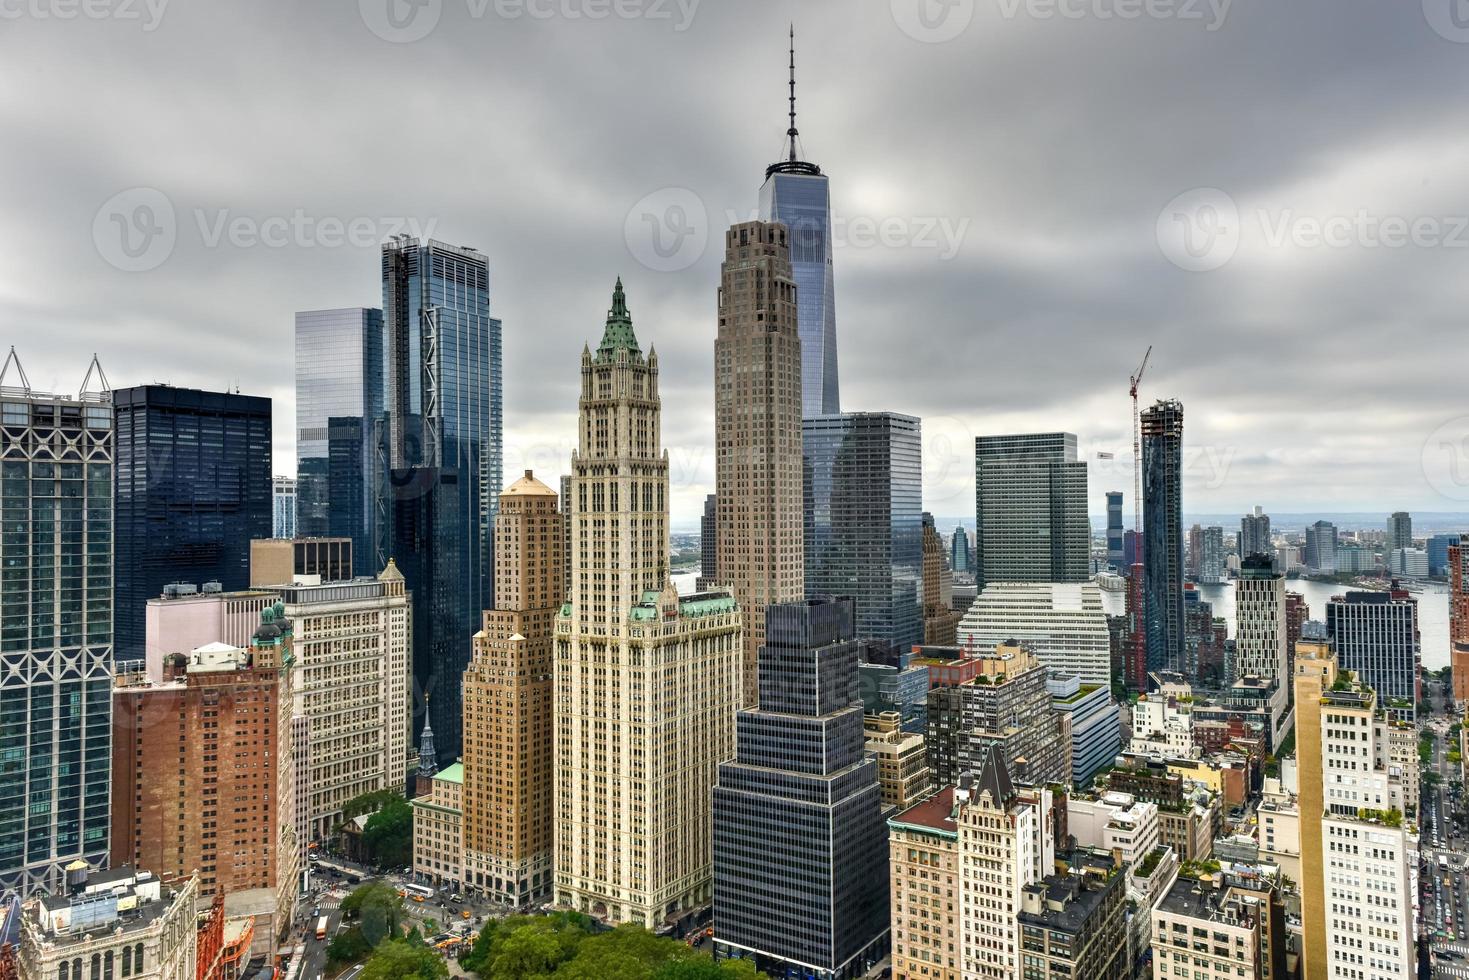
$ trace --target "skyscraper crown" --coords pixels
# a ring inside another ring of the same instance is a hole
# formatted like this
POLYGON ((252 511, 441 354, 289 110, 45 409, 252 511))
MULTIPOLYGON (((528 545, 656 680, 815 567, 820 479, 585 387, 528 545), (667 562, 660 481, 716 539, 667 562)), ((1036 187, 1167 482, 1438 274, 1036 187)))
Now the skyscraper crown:
POLYGON ((603 337, 597 352, 597 360, 609 360, 620 350, 627 350, 636 356, 640 352, 630 315, 626 305, 623 287, 619 275, 614 288, 612 305, 608 312, 603 337))

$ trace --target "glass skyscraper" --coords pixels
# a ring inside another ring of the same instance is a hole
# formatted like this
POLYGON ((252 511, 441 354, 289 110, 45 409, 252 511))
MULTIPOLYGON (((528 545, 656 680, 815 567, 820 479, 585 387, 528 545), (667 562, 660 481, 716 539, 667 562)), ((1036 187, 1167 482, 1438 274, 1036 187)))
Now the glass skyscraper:
POLYGON ((794 51, 792 47, 790 111, 787 159, 768 165, 759 195, 760 219, 785 223, 789 232, 791 268, 797 287, 797 315, 802 367, 802 416, 834 415, 840 412, 832 253, 829 181, 818 165, 798 159, 798 134, 795 124, 794 51))
POLYGON ((973 564, 975 580, 981 590, 990 582, 1081 582, 1089 579, 1090 539, 1086 502, 1087 464, 1077 459, 1076 435, 1067 433, 980 436, 975 439, 976 528, 973 564))
POLYGON ((884 643, 892 651, 904 652, 922 641, 922 538, 921 423, 918 418, 894 413, 848 413, 803 419, 803 455, 805 587, 807 596, 842 595, 855 598, 857 637, 884 643))
POLYGON ((1110 491, 1106 493, 1107 511, 1107 529, 1106 534, 1108 561, 1114 569, 1124 570, 1124 531, 1122 510, 1123 506, 1123 493, 1119 491, 1110 491))
POLYGON ((1183 410, 1178 400, 1161 401, 1140 413, 1143 483, 1144 538, 1143 543, 1146 670, 1180 670, 1184 663, 1184 577, 1181 493, 1183 410))
POLYGON ((383 517, 375 505, 382 485, 383 460, 377 450, 376 426, 383 418, 384 405, 383 311, 369 307, 297 312, 295 320, 296 370, 297 534, 308 537, 349 537, 353 540, 354 574, 373 575, 382 567, 375 545, 374 526, 383 517))
POLYGON ((481 612, 493 605, 493 525, 502 478, 501 322, 489 316, 489 274, 487 257, 472 249, 400 236, 382 247, 385 364, 384 529, 379 535, 377 559, 395 558, 413 594, 414 676, 416 688, 426 696, 441 766, 460 756, 462 743, 461 678, 471 658, 473 634, 480 628, 481 612))
POLYGON ((115 651, 118 661, 144 657, 146 604, 169 584, 218 582, 225 592, 249 587, 250 540, 272 536, 272 422, 270 398, 152 385, 116 390, 112 396, 115 425, 115 651))
POLYGON ((65 866, 78 858, 102 868, 108 853, 110 812, 112 657, 112 540, 113 420, 106 393, 84 393, 78 400, 32 391, 21 374, 21 386, 0 386, 0 645, 0 892, 63 891, 65 866))
POLYGON ((759 707, 737 713, 737 758, 721 764, 713 798, 714 918, 716 957, 753 959, 759 969, 781 975, 843 980, 859 977, 886 952, 889 923, 885 820, 876 763, 866 756, 858 678, 859 642, 854 640, 854 605, 849 598, 822 597, 767 607, 765 643, 759 651, 759 707))

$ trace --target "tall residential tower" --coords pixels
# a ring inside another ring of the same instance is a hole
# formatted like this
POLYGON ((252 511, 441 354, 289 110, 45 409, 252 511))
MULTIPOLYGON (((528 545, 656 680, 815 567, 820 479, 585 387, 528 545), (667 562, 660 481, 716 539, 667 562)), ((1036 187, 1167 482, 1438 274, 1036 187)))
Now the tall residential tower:
POLYGON ((1143 554, 1144 576, 1144 607, 1147 671, 1180 670, 1184 662, 1184 565, 1181 504, 1183 409, 1177 400, 1159 401, 1141 413, 1144 527, 1143 554))

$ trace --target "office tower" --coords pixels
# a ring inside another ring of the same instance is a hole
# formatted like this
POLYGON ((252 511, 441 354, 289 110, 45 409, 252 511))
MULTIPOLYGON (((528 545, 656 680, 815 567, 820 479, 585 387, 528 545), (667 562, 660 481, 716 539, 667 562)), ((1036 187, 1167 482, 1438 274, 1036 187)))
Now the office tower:
POLYGON ((896 413, 848 413, 803 419, 805 588, 807 595, 846 595, 856 600, 857 637, 886 644, 889 650, 902 651, 921 641, 923 633, 922 594, 921 420, 896 413))
POLYGON ((1449 637, 1451 670, 1454 700, 1462 705, 1469 701, 1469 535, 1464 535, 1447 548, 1447 564, 1449 579, 1449 637))
POLYGON ((114 560, 115 646, 118 661, 137 659, 144 653, 146 604, 172 582, 218 582, 225 591, 244 589, 249 581, 249 541, 271 534, 271 402, 269 398, 150 385, 113 391, 116 447, 114 560))
POLYGON ((972 561, 971 544, 969 534, 963 526, 959 525, 955 528, 950 540, 951 568, 953 572, 966 575, 972 572, 972 561))
POLYGON ((1217 688, 1228 686, 1226 668, 1227 626, 1224 619, 1214 617, 1211 603, 1203 600, 1198 590, 1190 588, 1185 590, 1185 656, 1182 673, 1189 682, 1217 688))
POLYGON ((320 583, 342 582, 353 578, 354 556, 353 539, 343 538, 259 539, 250 543, 250 588, 258 588, 314 580, 320 583))
POLYGON ((784 223, 789 237, 790 278, 794 279, 801 367, 799 386, 802 418, 840 414, 833 274, 829 181, 816 164, 802 161, 795 119, 795 82, 794 45, 792 32, 790 70, 789 122, 786 159, 768 165, 759 195, 760 221, 784 223))
POLYGON ((1128 974, 1126 931, 1127 893, 1123 875, 1112 873, 1110 868, 1078 866, 1079 862, 1071 860, 1066 871, 1049 875, 1024 887, 1018 917, 1026 973, 1019 976, 1044 977, 1053 980, 1123 980, 1128 974))
POLYGON ((108 766, 113 668, 111 579, 113 430, 105 378, 100 391, 89 391, 90 371, 78 399, 32 390, 13 349, 0 373, 0 604, 0 805, 0 890, 27 894, 61 890, 66 866, 78 859, 99 867, 107 860, 109 825, 108 766), (6 382, 13 364, 20 384, 6 382))
POLYGON ((1123 514, 1123 491, 1110 491, 1106 493, 1107 517, 1107 555, 1109 564, 1114 568, 1120 570, 1125 567, 1123 514))
POLYGON ((292 726, 297 666, 292 646, 292 626, 279 603, 265 608, 248 649, 216 642, 167 659, 163 681, 157 684, 138 674, 120 675, 114 698, 112 765, 113 821, 111 863, 149 868, 165 880, 180 880, 197 872, 201 899, 253 889, 266 889, 274 895, 274 931, 290 925, 300 884, 292 726))
POLYGON ((490 316, 488 258, 474 249, 398 236, 382 248, 385 367, 385 409, 387 414, 385 534, 379 532, 377 567, 394 557, 412 590, 415 688, 425 694, 441 766, 461 755, 461 680, 482 612, 493 604, 493 522, 502 480, 501 323, 490 316))
POLYGON ((1027 646, 1003 643, 993 652, 969 658, 976 666, 976 676, 956 686, 934 688, 929 691, 926 745, 937 785, 952 784, 962 773, 977 768, 979 760, 991 746, 1000 750, 1007 767, 1031 782, 1060 782, 1070 778, 1070 743, 1060 715, 1053 710, 1051 695, 1047 688, 1048 672, 1027 646))
POLYGON ((721 764, 713 798, 714 856, 714 921, 716 958, 750 958, 761 971, 812 971, 831 978, 861 977, 887 950, 888 927, 885 819, 876 763, 865 756, 862 707, 859 701, 854 605, 850 599, 823 597, 768 608, 765 643, 759 652, 759 708, 739 711, 736 759, 721 764))
POLYGON ((1002 753, 992 746, 977 757, 974 767, 957 784, 955 821, 958 831, 959 875, 962 880, 986 884, 961 891, 959 906, 960 959, 963 977, 981 980, 1007 980, 1023 976, 1023 947, 1017 915, 1023 908, 1023 890, 1054 870, 1055 854, 1051 792, 1048 788, 1015 786, 1002 753))
POLYGON ((1274 549, 1272 541, 1269 515, 1263 513, 1263 509, 1258 505, 1253 508, 1253 513, 1244 515, 1241 520, 1241 529, 1237 547, 1238 554, 1241 560, 1255 554, 1274 554, 1274 549))
POLYGON ((1301 638, 1303 625, 1310 619, 1310 610, 1303 594, 1287 590, 1285 598, 1287 666, 1286 675, 1290 696, 1293 697, 1293 687, 1288 680, 1294 677, 1294 661, 1296 645, 1301 638))
POLYGON ((572 457, 572 591, 556 616, 555 901, 568 908, 652 927, 681 917, 712 898, 710 799, 717 765, 735 755, 734 719, 742 697, 741 611, 731 594, 720 591, 679 596, 669 577, 668 458, 661 446, 657 354, 640 351, 619 279, 598 349, 582 351, 578 449, 572 457))
POLYGON ((1185 575, 1189 580, 1197 581, 1201 564, 1203 545, 1203 529, 1201 525, 1195 524, 1188 530, 1185 553, 1185 575))
POLYGON ((1406 578, 1427 578, 1429 570, 1428 565, 1428 556, 1425 550, 1414 548, 1395 548, 1389 554, 1387 564, 1391 575, 1406 578))
POLYGON ((1278 691, 1271 701, 1278 718, 1284 712, 1289 696, 1285 688, 1289 687, 1285 581, 1284 574, 1275 570, 1273 560, 1261 553, 1244 558, 1235 588, 1236 618, 1236 640, 1231 683, 1245 677, 1255 677, 1278 685, 1278 691))
POLYGON ((803 595, 801 373, 801 349, 787 229, 776 222, 753 221, 734 225, 727 231, 718 300, 718 325, 715 343, 715 392, 717 513, 715 582, 731 589, 744 614, 744 704, 752 707, 759 688, 756 658, 764 637, 763 619, 767 605, 797 600, 803 595))
POLYGON ((1148 671, 1178 670, 1183 662, 1184 638, 1181 481, 1183 426, 1183 407, 1177 400, 1159 401, 1141 413, 1144 522, 1143 560, 1144 570, 1144 611, 1146 630, 1146 664, 1148 671))
POLYGON ((1086 786, 1095 774, 1110 765, 1121 747, 1121 717, 1117 703, 1112 700, 1110 688, 1107 684, 1084 684, 1077 675, 1051 671, 1047 680, 1047 689, 1052 699, 1052 710, 1067 719, 1062 731, 1069 732, 1071 769, 1066 782, 1075 787, 1086 786))
POLYGON ((1336 526, 1321 519, 1306 528, 1303 561, 1311 571, 1333 573, 1337 570, 1336 552, 1338 532, 1336 526))
POLYGON ((865 713, 870 716, 891 713, 898 714, 900 728, 906 732, 921 734, 926 728, 926 712, 927 694, 930 684, 930 670, 926 665, 915 663, 915 655, 912 651, 897 654, 896 663, 876 662, 861 662, 858 666, 860 682, 859 690, 865 713))
POLYGON ((931 515, 924 513, 922 517, 922 582, 924 627, 923 640, 924 644, 953 645, 956 641, 956 628, 961 616, 952 610, 953 596, 953 577, 947 561, 943 540, 935 528, 931 515))
POLYGON ((1079 676, 1083 684, 1110 685, 1110 638, 1101 591, 1094 583, 1084 582, 1064 584, 1030 583, 1008 583, 989 585, 967 610, 957 628, 957 642, 964 647, 987 653, 1008 642, 1019 641, 1027 645, 1047 668, 1079 676))
POLYGON ((410 801, 413 811, 413 871, 440 886, 469 885, 470 879, 466 872, 464 798, 465 766, 461 763, 455 763, 432 775, 426 789, 410 801))
POLYGON ((1394 555, 1401 555, 1401 550, 1395 553, 1389 552, 1380 564, 1374 550, 1355 544, 1340 542, 1335 549, 1335 571, 1343 573, 1368 573, 1376 571, 1380 567, 1386 567, 1389 574, 1398 574, 1394 566, 1394 555))
POLYGON ((272 482, 272 538, 294 538, 296 534, 297 508, 297 482, 293 477, 275 476, 272 482))
POLYGON ((1449 547, 1461 543, 1461 534, 1455 533, 1433 535, 1427 539, 1425 549, 1428 555, 1429 575, 1436 578, 1446 578, 1450 575, 1449 547))
POLYGON ((306 842, 325 840, 344 819, 343 806, 354 797, 379 790, 403 791, 412 765, 410 614, 411 597, 396 566, 391 560, 377 577, 307 585, 284 584, 273 587, 294 630, 294 723, 297 727, 298 819, 306 842))
POLYGON ((982 590, 993 582, 1083 582, 1089 578, 1090 529, 1086 506, 1087 464, 1077 459, 1076 436, 1070 432, 976 437, 975 444, 976 502, 975 580, 982 590))
POLYGON ((562 524, 557 495, 528 471, 502 493, 495 531, 495 607, 485 612, 483 629, 474 637, 475 656, 464 676, 465 734, 463 778, 466 882, 500 902, 516 907, 549 898, 552 881, 553 819, 553 639, 556 615, 563 601, 562 524))
POLYGON ((311 537, 344 536, 353 539, 357 574, 373 574, 385 564, 387 556, 377 554, 376 524, 387 520, 380 508, 386 472, 380 444, 385 401, 384 376, 385 363, 383 310, 372 308, 346 308, 297 312, 295 318, 296 450, 298 490, 298 531, 276 537, 311 537))
POLYGON ((1126 530, 1123 540, 1124 565, 1121 572, 1125 575, 1131 575, 1131 569, 1136 565, 1141 565, 1141 553, 1142 535, 1136 530, 1126 530))
POLYGON ((1374 689, 1380 699, 1380 705, 1391 717, 1411 723, 1415 722, 1419 650, 1417 601, 1405 592, 1353 592, 1332 598, 1326 605, 1326 627, 1341 668, 1353 671, 1359 680, 1374 689))
POLYGON ((38 898, 11 912, 18 920, 4 924, 6 954, 19 936, 19 977, 83 980, 95 966, 100 976, 126 977, 135 980, 183 980, 216 975, 200 971, 200 932, 196 920, 197 878, 191 876, 165 886, 153 872, 118 866, 105 872, 84 867, 69 871, 67 887, 52 897, 38 898))
POLYGON ((1296 656, 1297 770, 1301 865, 1302 943, 1301 980, 1397 980, 1414 975, 1413 899, 1409 847, 1417 847, 1402 818, 1403 795, 1400 780, 1390 773, 1386 758, 1386 719, 1377 693, 1361 675, 1341 667, 1326 632, 1319 623, 1308 623, 1296 656))
POLYGON ((1394 512, 1389 517, 1386 523, 1386 535, 1384 545, 1384 552, 1390 554, 1393 550, 1413 548, 1412 522, 1411 515, 1406 512, 1394 512))
POLYGON ((1286 973, 1286 932, 1284 903, 1277 889, 1258 874, 1223 873, 1202 878, 1179 876, 1151 914, 1151 932, 1154 955, 1152 975, 1156 980, 1170 980, 1184 970, 1195 980, 1237 980, 1242 975, 1263 980, 1284 980, 1286 973), (1195 940, 1196 935, 1213 941, 1195 940))
POLYGON ((700 523, 700 572, 696 579, 696 590, 703 591, 714 586, 717 563, 718 520, 717 507, 717 495, 708 493, 705 497, 700 523))
POLYGON ((864 731, 866 753, 876 761, 882 803, 885 807, 906 808, 929 794, 932 789, 932 772, 928 763, 923 734, 904 730, 898 712, 889 711, 878 714, 864 713, 864 731))

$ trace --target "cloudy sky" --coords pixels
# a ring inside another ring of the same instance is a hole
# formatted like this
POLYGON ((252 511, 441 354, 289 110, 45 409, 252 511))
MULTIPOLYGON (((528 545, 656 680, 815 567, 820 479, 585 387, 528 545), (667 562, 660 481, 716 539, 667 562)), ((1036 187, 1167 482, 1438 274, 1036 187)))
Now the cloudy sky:
POLYGON ((264 394, 275 399, 276 471, 293 472, 293 311, 380 303, 376 242, 389 233, 418 230, 489 254, 493 310, 505 323, 506 472, 561 473, 572 445, 579 349, 599 336, 614 276, 623 275, 640 340, 659 349, 677 525, 691 522, 712 482, 712 338, 722 228, 752 211, 764 169, 783 145, 787 22, 796 22, 802 144, 832 179, 842 406, 923 416, 927 508, 945 516, 972 515, 972 436, 983 433, 1073 430, 1094 462, 1092 493, 1131 487, 1128 376, 1153 345, 1142 396, 1182 399, 1187 421, 1186 511, 1469 511, 1469 399, 1465 398, 1469 232, 1469 6, 1461 0, 356 0, 230 4, 200 0, 0 0, 0 222, 12 242, 0 267, 0 342, 17 346, 34 386, 74 392, 94 350, 116 386, 159 381, 264 394))

